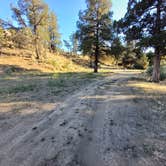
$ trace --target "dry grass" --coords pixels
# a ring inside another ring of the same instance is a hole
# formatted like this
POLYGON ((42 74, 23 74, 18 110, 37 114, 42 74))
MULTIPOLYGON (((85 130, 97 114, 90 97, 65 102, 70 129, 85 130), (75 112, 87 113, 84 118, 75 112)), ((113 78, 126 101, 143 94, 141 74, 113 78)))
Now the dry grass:
POLYGON ((148 93, 152 92, 161 94, 165 94, 166 92, 166 84, 160 83, 162 84, 153 83, 151 82, 139 81, 137 82, 133 82, 135 83, 131 82, 130 85, 130 86, 141 89, 148 93))
MULTIPOLYGON (((129 82, 128 86, 133 88, 137 90, 138 91, 140 96, 143 100, 145 99, 150 101, 149 107, 150 107, 152 112, 158 113, 158 117, 159 115, 162 119, 162 117, 166 117, 166 102, 165 104, 166 98, 166 82, 164 82, 164 81, 158 84, 157 83, 147 82, 146 80, 142 79, 134 79, 130 81, 129 82)), ((164 123, 163 125, 165 125, 164 123)), ((165 121, 164 122, 165 124, 165 121)))
POLYGON ((106 65, 113 65, 113 67, 116 63, 116 61, 114 57, 110 56, 102 56, 100 60, 100 61, 106 65))
POLYGON ((88 67, 87 64, 83 65, 80 65, 79 62, 86 61, 87 61, 86 58, 82 57, 77 57, 77 60, 76 62, 74 61, 75 57, 67 57, 63 55, 47 53, 46 58, 43 62, 36 62, 36 61, 31 59, 30 56, 33 54, 29 51, 25 50, 17 50, 7 49, 2 51, 3 53, 1 57, 0 55, 0 65, 12 65, 20 67, 20 68, 24 68, 28 70, 38 70, 42 72, 52 73, 55 72, 69 72, 84 71, 88 71, 88 67))
POLYGON ((86 60, 85 58, 87 57, 82 57, 76 56, 78 57, 72 56, 70 56, 55 54, 54 55, 49 53, 47 55, 47 64, 51 65, 52 67, 53 65, 53 71, 56 72, 78 72, 76 71, 82 72, 86 72, 91 70, 88 67, 88 63, 87 65, 86 60))
MULTIPOLYGON (((101 77, 103 74, 95 74, 91 73, 92 70, 85 65, 87 61, 87 57, 77 57, 77 62, 73 61, 74 57, 75 56, 69 57, 62 55, 47 54, 46 62, 41 62, 39 63, 33 60, 26 55, 22 56, 18 56, 19 51, 8 53, 12 50, 7 50, 6 53, 7 55, 0 56, 0 115, 8 113, 21 113, 26 114, 32 112, 45 112, 52 110, 56 106, 55 103, 59 101, 63 101, 64 97, 69 95, 75 91, 85 86, 96 79, 96 77, 101 77), (81 64, 78 63, 80 60, 81 64)), ((22 54, 23 50, 19 52, 22 54)), ((26 54, 26 52, 23 53, 26 54)))
MULTIPOLYGON (((46 72, 50 73, 53 72, 53 66, 45 64, 40 64, 36 63, 32 60, 29 58, 22 57, 12 56, 1 56, 0 59, 0 65, 3 66, 1 65, 5 66, 5 64, 7 68, 7 65, 9 69, 10 66, 16 66, 20 68, 22 68, 28 70, 37 70, 42 72, 46 72)), ((2 74, 2 71, 1 72, 2 74)))

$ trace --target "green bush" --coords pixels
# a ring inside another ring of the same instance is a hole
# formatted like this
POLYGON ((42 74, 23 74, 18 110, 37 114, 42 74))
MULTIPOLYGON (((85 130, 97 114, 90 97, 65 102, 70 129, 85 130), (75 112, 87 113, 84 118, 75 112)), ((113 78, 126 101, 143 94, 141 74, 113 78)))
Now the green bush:
POLYGON ((147 75, 150 76, 152 75, 153 71, 153 66, 149 66, 146 71, 147 75))
POLYGON ((140 59, 136 60, 136 62, 134 66, 134 68, 139 69, 146 69, 147 68, 149 64, 148 57, 144 54, 140 59))
MULTIPOLYGON (((160 69, 160 78, 161 80, 165 80, 166 78, 166 65, 162 65, 160 69)), ((146 72, 148 75, 148 76, 152 76, 153 70, 153 66, 149 66, 146 72)))
POLYGON ((20 72, 26 71, 24 69, 16 66, 10 66, 8 67, 4 70, 5 73, 11 75, 9 74, 20 72))

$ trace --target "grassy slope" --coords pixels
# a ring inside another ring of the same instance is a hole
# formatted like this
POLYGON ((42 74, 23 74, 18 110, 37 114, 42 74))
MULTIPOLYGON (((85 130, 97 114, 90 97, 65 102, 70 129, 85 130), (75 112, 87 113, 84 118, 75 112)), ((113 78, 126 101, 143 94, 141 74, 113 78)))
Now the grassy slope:
POLYGON ((102 74, 95 74, 91 73, 91 69, 88 68, 87 63, 87 58, 76 58, 72 57, 68 58, 62 55, 55 55, 49 54, 45 63, 38 63, 32 60, 26 56, 25 52, 17 51, 17 54, 12 53, 12 55, 8 52, 12 50, 6 50, 6 55, 0 56, 0 107, 3 110, 0 114, 3 112, 26 112, 27 109, 31 108, 32 110, 36 109, 43 110, 49 110, 55 107, 55 101, 62 101, 64 97, 83 87, 91 82, 95 81, 96 78, 102 77, 102 74))
POLYGON ((41 63, 38 63, 31 59, 30 56, 32 56, 32 52, 26 50, 22 50, 14 49, 16 50, 8 49, 4 49, 3 51, 2 49, 2 54, 0 57, 0 64, 3 65, 12 65, 17 66, 21 68, 24 68, 28 70, 34 70, 42 72, 46 72, 50 73, 57 72, 63 72, 70 71, 68 72, 81 71, 87 71, 88 69, 87 63, 88 61, 87 57, 81 58, 78 57, 78 58, 68 56, 68 57, 63 55, 53 54, 47 53, 44 63, 40 62, 41 63), (78 63, 82 61, 82 65, 81 65, 78 63), (77 60, 77 62, 74 62, 74 60, 77 60))

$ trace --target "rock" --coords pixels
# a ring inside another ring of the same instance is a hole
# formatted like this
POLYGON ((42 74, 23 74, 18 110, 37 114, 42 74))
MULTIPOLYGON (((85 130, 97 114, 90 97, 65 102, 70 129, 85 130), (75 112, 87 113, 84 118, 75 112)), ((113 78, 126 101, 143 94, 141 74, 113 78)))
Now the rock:
POLYGON ((38 128, 36 126, 32 128, 32 130, 36 130, 38 128))
POLYGON ((67 122, 65 119, 62 123, 61 122, 59 126, 64 126, 68 123, 67 122))
POLYGON ((45 138, 41 138, 41 142, 44 142, 45 140, 45 138))

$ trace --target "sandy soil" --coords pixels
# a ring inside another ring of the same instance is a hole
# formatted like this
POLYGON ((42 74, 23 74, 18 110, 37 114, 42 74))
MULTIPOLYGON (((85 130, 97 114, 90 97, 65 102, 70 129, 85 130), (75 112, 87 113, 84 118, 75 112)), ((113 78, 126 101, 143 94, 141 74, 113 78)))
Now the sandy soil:
POLYGON ((43 114, 34 111, 30 111, 26 114, 18 114, 16 115, 0 110, 0 166, 166 166, 166 109, 164 101, 165 91, 162 95, 162 99, 159 108, 154 100, 154 96, 147 93, 137 87, 132 86, 131 82, 135 82, 136 73, 130 72, 124 72, 110 76, 92 83, 68 97, 62 102, 56 104, 56 108, 43 114))

